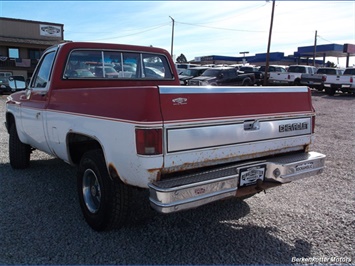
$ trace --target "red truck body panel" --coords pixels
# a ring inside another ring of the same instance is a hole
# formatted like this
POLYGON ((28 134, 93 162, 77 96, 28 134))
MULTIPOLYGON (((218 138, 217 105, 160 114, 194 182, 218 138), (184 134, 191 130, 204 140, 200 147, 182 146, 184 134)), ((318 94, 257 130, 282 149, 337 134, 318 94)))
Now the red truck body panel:
POLYGON ((230 87, 226 88, 220 87, 216 87, 208 89, 197 88, 194 90, 191 88, 187 88, 185 94, 183 89, 175 93, 161 94, 161 107, 163 111, 163 117, 165 122, 169 121, 184 120, 210 120, 241 117, 246 118, 256 116, 272 116, 290 114, 301 114, 313 112, 310 95, 306 93, 294 92, 277 92, 277 89, 259 88, 237 88, 230 87), (181 98, 186 99, 186 104, 172 104, 175 98, 181 98), (289 96, 293 101, 285 101, 289 96), (208 90, 214 93, 207 93, 208 90), (224 91, 220 93, 219 92, 224 89, 224 91), (190 92, 191 89, 195 92, 190 92))

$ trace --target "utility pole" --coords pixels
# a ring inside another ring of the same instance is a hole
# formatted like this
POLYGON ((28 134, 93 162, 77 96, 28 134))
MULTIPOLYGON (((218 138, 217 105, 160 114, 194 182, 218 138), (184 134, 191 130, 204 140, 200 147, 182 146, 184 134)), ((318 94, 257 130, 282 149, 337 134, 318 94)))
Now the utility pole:
POLYGON ((173 49, 174 35, 174 27, 175 21, 170 15, 169 17, 171 18, 172 22, 172 31, 171 46, 171 56, 173 59, 173 49))
POLYGON ((266 60, 266 64, 264 78, 263 84, 264 86, 267 85, 267 76, 269 65, 270 51, 271 39, 273 23, 274 14, 275 0, 273 0, 272 10, 271 19, 269 34, 268 44, 267 51, 266 60))
POLYGON ((317 31, 316 29, 315 34, 314 46, 313 61, 313 66, 315 66, 316 51, 317 41, 317 31))

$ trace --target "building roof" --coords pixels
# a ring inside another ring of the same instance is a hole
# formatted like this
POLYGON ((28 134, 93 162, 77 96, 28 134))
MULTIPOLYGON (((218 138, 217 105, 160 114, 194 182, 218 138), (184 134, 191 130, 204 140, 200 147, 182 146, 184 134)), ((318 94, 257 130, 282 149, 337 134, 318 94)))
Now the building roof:
POLYGON ((24 44, 29 45, 27 44, 40 45, 49 46, 60 43, 65 41, 57 40, 47 40, 29 39, 20 38, 10 37, 4 37, 0 36, 0 43, 9 43, 24 44))
POLYGON ((21 22, 31 23, 42 24, 50 24, 64 27, 64 24, 58 23, 48 22, 40 21, 28 20, 22 19, 10 18, 4 17, 0 17, 0 20, 16 21, 21 22))
MULTIPOLYGON (((349 53, 350 57, 355 55, 355 45, 351 44, 346 44, 342 45, 338 44, 328 44, 324 45, 316 45, 315 53, 316 57, 346 57, 349 53)), ((298 47, 298 51, 294 53, 294 55, 299 57, 299 56, 303 57, 306 56, 313 57, 314 53, 314 46, 306 46, 302 47, 298 47)))

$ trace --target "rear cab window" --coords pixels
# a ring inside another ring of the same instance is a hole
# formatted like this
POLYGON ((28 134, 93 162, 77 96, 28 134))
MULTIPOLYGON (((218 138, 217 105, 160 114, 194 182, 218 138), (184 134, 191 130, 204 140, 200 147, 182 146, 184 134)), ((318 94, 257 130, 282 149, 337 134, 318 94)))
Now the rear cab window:
POLYGON ((158 54, 118 51, 94 50, 82 50, 78 49, 71 52, 67 60, 64 71, 63 79, 130 79, 173 80, 173 75, 167 59, 164 55, 158 54))

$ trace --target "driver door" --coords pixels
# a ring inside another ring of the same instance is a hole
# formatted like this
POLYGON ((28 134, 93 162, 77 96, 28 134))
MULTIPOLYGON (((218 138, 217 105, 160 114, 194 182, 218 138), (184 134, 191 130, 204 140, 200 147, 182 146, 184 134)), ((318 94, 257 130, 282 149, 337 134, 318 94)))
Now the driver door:
POLYGON ((48 103, 48 91, 50 84, 50 76, 55 55, 55 51, 50 51, 42 57, 42 58, 31 81, 31 83, 26 95, 27 99, 21 103, 21 117, 23 129, 29 141, 27 142, 32 146, 40 150, 51 154, 47 141, 45 130, 45 110, 48 103))

